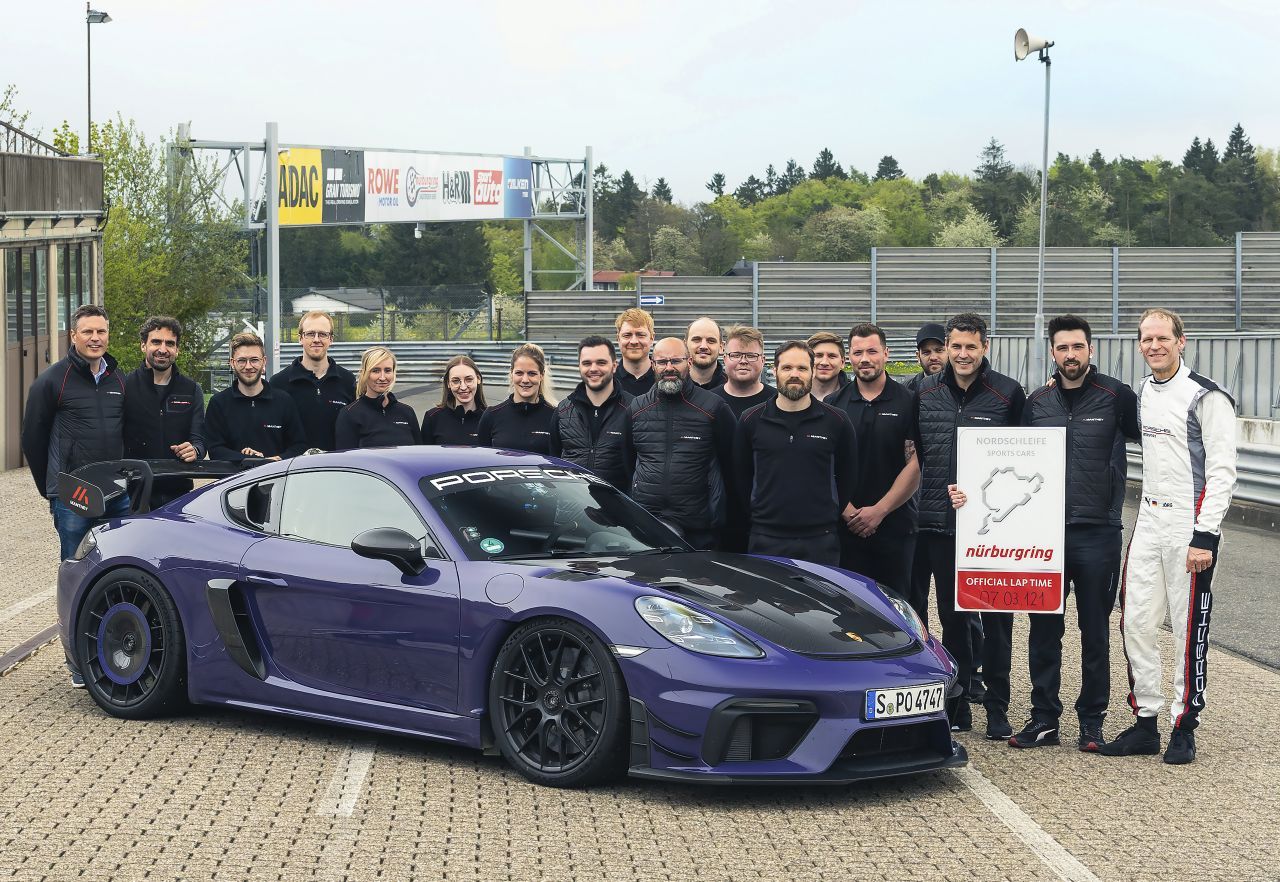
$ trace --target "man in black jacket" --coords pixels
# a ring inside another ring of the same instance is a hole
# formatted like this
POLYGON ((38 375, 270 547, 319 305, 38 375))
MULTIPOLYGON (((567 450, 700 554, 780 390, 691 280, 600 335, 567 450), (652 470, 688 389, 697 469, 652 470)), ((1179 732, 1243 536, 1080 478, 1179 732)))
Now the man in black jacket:
POLYGON ((579 370, 582 381, 557 407, 552 423, 550 447, 551 454, 583 466, 625 492, 629 486, 629 475, 625 464, 627 432, 629 428, 627 409, 633 397, 620 390, 614 380, 616 351, 612 341, 600 336, 588 336, 579 342, 579 370))
POLYGON ((76 309, 70 320, 70 346, 67 356, 45 370, 31 385, 23 422, 21 447, 38 490, 47 499, 60 545, 60 559, 68 559, 94 524, 129 513, 130 503, 126 494, 110 503, 101 521, 88 520, 58 497, 58 475, 97 462, 122 459, 126 387, 113 356, 108 353, 109 323, 106 310, 88 303, 76 309))
POLYGON ((702 316, 691 322, 686 331, 686 344, 690 357, 690 377, 695 384, 701 388, 710 391, 724 384, 728 377, 720 361, 723 341, 719 324, 709 316, 702 316))
POLYGON ((206 439, 210 458, 235 462, 255 457, 277 460, 298 455, 307 449, 305 432, 292 398, 274 390, 264 378, 267 363, 263 342, 256 334, 245 332, 232 337, 230 359, 236 378, 232 386, 214 395, 210 401, 206 416, 206 439))
POLYGON ((304 313, 299 322, 297 334, 304 353, 270 379, 270 386, 292 398, 305 431, 306 447, 327 450, 335 450, 335 426, 338 413, 355 400, 355 376, 327 354, 333 339, 333 324, 329 315, 321 310, 304 313))
MULTIPOLYGON (((735 419, 724 399, 695 386, 689 378, 689 356, 683 339, 666 337, 655 346, 652 355, 657 377, 654 388, 631 401, 628 410, 630 424, 627 457, 632 497, 654 515, 666 521, 696 548, 707 549, 716 544, 713 490, 719 486, 730 492, 728 477, 732 467, 735 419)), ((727 512, 733 514, 736 494, 728 492, 727 512)))
MULTIPOLYGON (((889 376, 886 370, 889 354, 885 332, 873 323, 859 323, 850 330, 848 353, 857 378, 827 400, 849 416, 858 437, 857 485, 854 494, 849 497, 855 512, 841 536, 841 563, 842 567, 873 578, 910 600, 910 575, 915 545, 916 515, 915 491, 919 485, 920 471, 915 449, 916 413, 914 394, 889 376)), ((927 622, 927 609, 916 609, 927 622)))
MULTIPOLYGON (((167 459, 171 457, 183 462, 192 462, 204 458, 206 451, 204 437, 204 396, 200 384, 180 373, 176 363, 183 327, 175 317, 153 316, 145 321, 140 330, 141 348, 145 362, 125 378, 125 452, 128 457, 140 459, 167 459)), ((154 509, 190 491, 194 485, 189 478, 155 478, 149 506, 154 509)))
POLYGON ((854 495, 857 476, 857 447, 852 423, 844 412, 811 396, 814 354, 804 341, 792 340, 777 348, 774 365, 779 388, 776 398, 745 411, 735 438, 734 463, 739 495, 747 501, 750 523, 748 549, 750 553, 796 558, 833 566, 840 564, 840 540, 836 530, 842 517, 847 523, 855 514, 849 501, 854 495))
MULTIPOLYGON (((959 683, 968 684, 976 661, 971 644, 969 620, 974 613, 958 612, 955 607, 955 517, 951 495, 956 479, 956 429, 961 426, 999 427, 1020 425, 1026 396, 1017 381, 992 370, 986 357, 988 342, 986 322, 973 312, 953 316, 946 325, 948 364, 938 373, 922 379, 917 390, 918 446, 922 475, 917 541, 922 547, 936 588, 937 606, 943 630, 943 643, 957 661, 959 683)), ((1013 735, 1008 719, 1012 613, 991 612, 981 614, 984 637, 982 659, 988 739, 1003 740, 1013 735)), ((954 700, 949 708, 953 728, 963 731, 972 727, 969 694, 954 700)))
MULTIPOLYGON (((1109 618, 1116 599, 1121 563, 1122 513, 1127 475, 1126 438, 1138 439, 1137 398, 1130 386, 1101 373, 1090 363, 1093 352, 1090 325, 1083 318, 1068 314, 1053 319, 1047 327, 1056 370, 1053 384, 1035 391, 1027 400, 1022 422, 1029 427, 1066 427, 1067 438, 1064 582, 1067 590, 1074 588, 1082 648, 1082 686, 1075 705, 1080 729, 1078 744, 1081 751, 1097 751, 1105 742, 1101 731, 1110 696, 1109 618)), ((1060 692, 1064 615, 1038 614, 1030 616, 1029 655, 1032 715, 1026 727, 1009 740, 1013 747, 1032 747, 1059 743, 1060 692)))

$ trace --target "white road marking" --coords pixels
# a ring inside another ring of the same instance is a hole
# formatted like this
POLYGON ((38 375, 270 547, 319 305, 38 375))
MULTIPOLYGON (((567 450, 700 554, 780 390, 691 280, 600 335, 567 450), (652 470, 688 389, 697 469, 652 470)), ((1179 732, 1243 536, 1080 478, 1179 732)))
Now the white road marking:
POLYGON ((317 814, 350 818, 360 797, 364 781, 374 757, 377 741, 367 739, 352 742, 339 758, 334 774, 330 781, 325 796, 316 808, 317 814))
POLYGON ((953 771, 963 783, 985 804, 987 808, 1039 857, 1042 862, 1064 882, 1100 882, 1099 878, 1058 842, 1008 796, 971 765, 953 771))
POLYGON ((54 587, 16 602, 0 610, 0 625, 8 621, 28 610, 54 598, 55 592, 54 587))

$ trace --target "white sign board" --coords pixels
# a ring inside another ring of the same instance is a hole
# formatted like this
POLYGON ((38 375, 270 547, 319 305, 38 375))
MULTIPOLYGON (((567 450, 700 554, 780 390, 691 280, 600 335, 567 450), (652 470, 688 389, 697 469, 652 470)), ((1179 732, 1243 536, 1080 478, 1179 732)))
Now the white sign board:
POLYGON ((956 512, 956 610, 1061 613, 1064 601, 1065 483, 1066 430, 1062 428, 960 428, 957 433, 957 486, 967 497, 967 503, 956 512))

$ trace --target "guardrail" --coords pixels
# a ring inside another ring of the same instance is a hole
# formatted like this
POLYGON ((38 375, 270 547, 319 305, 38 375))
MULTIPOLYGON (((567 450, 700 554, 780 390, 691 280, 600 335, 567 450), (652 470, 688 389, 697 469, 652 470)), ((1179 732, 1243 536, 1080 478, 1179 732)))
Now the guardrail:
MULTIPOLYGON (((1237 487, 1232 497, 1233 501, 1280 508, 1280 448, 1258 445, 1242 444, 1237 447, 1237 487)), ((1140 446, 1131 443, 1128 448, 1128 480, 1141 483, 1142 477, 1142 462, 1140 446)))

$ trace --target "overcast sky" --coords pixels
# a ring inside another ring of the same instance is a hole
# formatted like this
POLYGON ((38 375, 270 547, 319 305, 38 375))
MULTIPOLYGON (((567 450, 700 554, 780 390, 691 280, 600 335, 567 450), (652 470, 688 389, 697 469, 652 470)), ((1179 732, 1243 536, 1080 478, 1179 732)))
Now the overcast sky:
MULTIPOLYGON (((518 154, 526 144, 540 155, 581 155, 586 144, 615 174, 629 168, 643 185, 665 175, 682 203, 706 198, 705 180, 723 170, 731 186, 792 156, 808 167, 824 145, 843 163, 873 172, 881 155, 893 154, 910 176, 973 169, 980 148, 995 135, 1016 164, 1040 164, 1044 78, 1041 64, 1012 59, 1013 34, 1019 26, 1055 39, 1050 150, 1086 156, 1097 146, 1105 153, 1180 159, 1193 134, 1222 143, 1238 120, 1256 146, 1279 147, 1280 4, 1258 0, 1202 0, 1198 2, 837 2, 544 0, 540 2, 343 0, 218 0, 94 0, 114 21, 93 27, 94 116, 122 114, 156 136, 190 120, 195 138, 261 140, 266 120, 279 122, 281 142, 518 154)), ((82 132, 85 125, 85 6, 74 0, 0 0, 0 86, 12 82, 45 135, 65 117, 82 132)))

